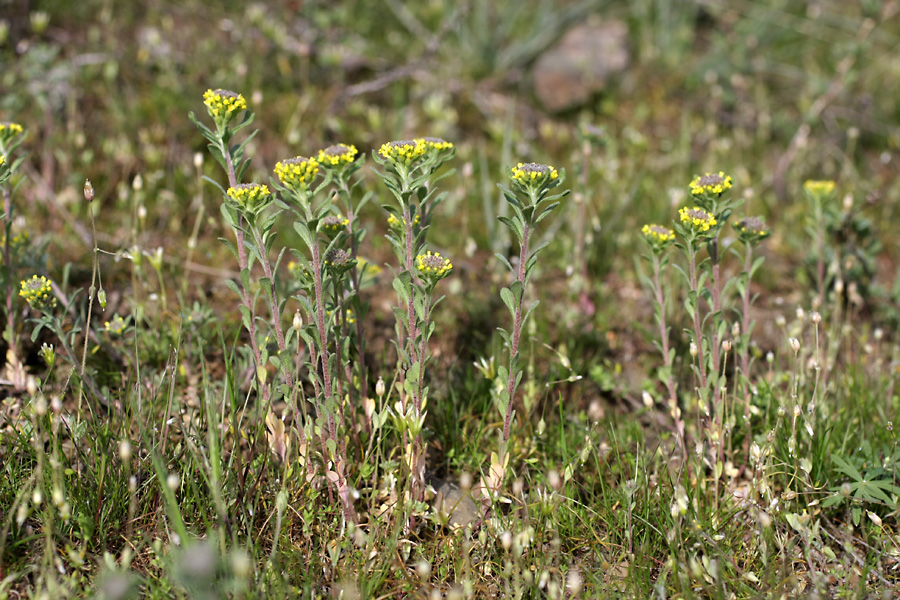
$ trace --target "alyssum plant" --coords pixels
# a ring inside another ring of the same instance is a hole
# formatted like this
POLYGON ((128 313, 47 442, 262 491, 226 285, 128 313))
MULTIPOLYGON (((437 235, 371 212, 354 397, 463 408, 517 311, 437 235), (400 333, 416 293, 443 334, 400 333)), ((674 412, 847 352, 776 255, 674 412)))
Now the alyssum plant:
MULTIPOLYGON (((755 217, 740 219, 734 226, 738 241, 743 245, 744 270, 738 276, 724 281, 720 271, 722 258, 731 247, 722 246, 721 233, 740 201, 725 196, 732 186, 732 178, 721 171, 696 177, 689 185, 695 205, 681 208, 673 229, 654 224, 644 225, 642 232, 650 250, 648 257, 653 269, 652 278, 645 281, 653 294, 664 364, 659 376, 669 395, 669 406, 683 454, 687 458, 684 423, 676 394, 677 388, 673 372, 674 352, 669 343, 666 319, 666 292, 661 275, 669 264, 668 248, 674 244, 683 251, 687 265, 686 273, 679 265, 674 265, 683 275, 688 287, 688 294, 684 304, 692 324, 690 350, 695 381, 694 389, 701 411, 701 430, 711 448, 711 462, 717 483, 723 471, 726 436, 726 431, 732 431, 736 424, 737 407, 727 405, 726 359, 729 352, 736 350, 735 370, 743 402, 743 418, 748 428, 751 415, 750 339, 754 324, 750 312, 753 298, 750 289, 751 279, 761 265, 762 257, 753 258, 753 248, 770 234, 762 219, 755 217), (737 288, 742 304, 733 310, 740 316, 729 329, 726 317, 728 292, 733 285, 737 288), (699 252, 705 247, 709 258, 700 260, 699 252)), ((749 450, 749 431, 743 451, 749 450)), ((702 442, 698 442, 698 456, 702 455, 702 442)))
POLYGON ((389 214, 389 231, 387 238, 393 246, 400 267, 393 281, 393 286, 398 295, 399 305, 395 309, 398 339, 396 343, 402 377, 398 400, 392 412, 394 427, 401 434, 404 462, 409 476, 411 501, 420 502, 424 499, 425 483, 425 446, 422 435, 429 390, 424 384, 426 367, 429 359, 428 342, 435 328, 431 317, 434 307, 443 298, 433 299, 433 293, 437 283, 452 272, 451 261, 427 249, 426 236, 434 209, 446 195, 437 193, 435 183, 451 172, 435 177, 436 171, 456 153, 452 144, 440 138, 419 138, 411 140, 399 140, 383 144, 372 158, 385 169, 377 171, 397 203, 382 206, 389 214))
POLYGON ((498 451, 491 454, 490 470, 485 477, 484 485, 491 497, 496 497, 503 483, 509 462, 509 442, 511 435, 516 391, 524 373, 520 365, 520 345, 523 328, 539 302, 535 301, 526 307, 525 292, 538 260, 539 253, 546 247, 547 243, 532 248, 531 243, 537 225, 549 216, 569 190, 556 194, 551 194, 552 190, 565 181, 565 171, 558 171, 553 166, 535 163, 518 163, 507 171, 512 184, 510 188, 497 184, 514 213, 509 217, 498 217, 515 235, 519 245, 518 263, 514 267, 506 257, 498 253, 497 257, 504 263, 514 280, 509 287, 502 288, 500 294, 512 320, 512 330, 500 328, 499 332, 509 351, 508 365, 501 365, 498 369, 499 379, 507 381, 506 386, 500 395, 503 418, 503 431, 498 451))
MULTIPOLYGON (((249 163, 243 152, 255 132, 238 144, 231 142, 235 133, 253 122, 242 95, 223 90, 208 90, 203 98, 216 127, 212 130, 190 116, 210 143, 210 150, 227 174, 229 186, 223 192, 222 214, 235 236, 235 243, 227 242, 240 266, 240 284, 228 283, 241 300, 242 322, 250 337, 250 350, 271 447, 287 466, 291 435, 270 408, 279 396, 300 407, 298 451, 309 481, 317 480, 321 472, 337 493, 345 518, 354 521, 353 492, 349 484, 348 440, 359 431, 348 424, 362 405, 369 434, 373 437, 389 415, 402 440, 401 450, 408 477, 409 500, 422 501, 425 492, 423 427, 428 395, 424 374, 428 359, 428 342, 435 328, 430 316, 437 301, 433 297, 435 286, 453 270, 449 260, 425 248, 425 238, 433 209, 444 197, 436 192, 434 174, 454 153, 452 144, 435 137, 385 143, 373 158, 384 169, 377 172, 397 201, 384 207, 389 213, 389 239, 395 248, 400 266, 393 284, 401 302, 397 313, 400 384, 395 408, 376 411, 368 397, 368 376, 364 363, 365 334, 361 323, 369 308, 358 296, 364 273, 356 256, 366 231, 359 226, 358 211, 372 196, 368 192, 355 207, 352 194, 360 182, 354 175, 362 164, 353 145, 335 144, 309 157, 298 156, 280 161, 275 166, 274 194, 264 183, 240 183, 249 163), (285 249, 278 251, 274 264, 269 257, 275 252, 276 222, 284 212, 292 215, 302 247, 290 249, 295 261, 289 266, 301 289, 293 296, 301 305, 290 328, 281 327, 288 297, 279 298, 278 271, 285 249), (306 412, 303 373, 308 373, 314 414, 306 412), (271 333, 277 344, 277 353, 271 354, 258 337, 271 333), (274 366, 281 384, 273 388, 268 380, 267 366, 274 366), (256 310, 261 295, 271 319, 261 319, 256 310), (296 339, 298 358, 289 358, 296 339), (343 205, 344 215, 335 207, 335 199, 343 205), (267 325, 270 331, 258 332, 259 324, 267 325), (356 353, 350 347, 355 337, 356 353)), ((381 385, 375 387, 380 399, 385 393, 381 385)))
MULTIPOLYGON (((266 184, 240 182, 250 163, 243 153, 254 133, 238 144, 231 143, 234 133, 252 123, 253 117, 242 95, 223 90, 208 90, 204 96, 205 104, 217 127, 214 131, 190 116, 209 142, 210 151, 226 172, 229 186, 223 193, 222 216, 234 233, 236 243, 225 241, 239 262, 241 286, 229 281, 228 285, 240 297, 242 321, 249 334, 256 383, 274 451, 286 464, 291 436, 285 434, 284 426, 271 412, 272 388, 268 380, 267 365, 274 365, 281 383, 277 391, 293 405, 303 393, 296 365, 287 350, 295 334, 303 339, 309 352, 308 370, 314 393, 315 421, 311 417, 299 427, 301 457, 306 458, 309 479, 314 478, 317 470, 308 451, 315 440, 319 443, 326 477, 337 492, 345 518, 354 519, 350 489, 346 476, 346 444, 342 434, 343 420, 343 379, 338 373, 346 343, 334 339, 334 326, 343 322, 328 305, 332 298, 343 304, 343 277, 357 262, 341 245, 347 240, 343 230, 349 221, 334 212, 329 195, 319 194, 332 183, 331 172, 316 186, 316 180, 320 172, 318 161, 312 158, 296 157, 281 161, 274 167, 280 200, 272 194, 266 184), (284 210, 296 216, 294 225, 309 254, 294 252, 302 262, 299 271, 307 276, 301 286, 309 293, 297 296, 306 317, 307 326, 299 315, 286 332, 281 321, 287 299, 277 298, 276 274, 285 250, 280 251, 274 265, 269 258, 276 240, 275 223, 284 210), (258 338, 257 323, 267 323, 277 343, 278 353, 272 356, 258 338), (256 309, 260 293, 269 309, 269 321, 258 318, 256 309), (253 271, 258 263, 263 275, 255 278, 253 271), (242 112, 244 117, 233 126, 242 112)), ((355 155, 347 146, 346 159, 339 157, 331 166, 352 162, 355 155)))

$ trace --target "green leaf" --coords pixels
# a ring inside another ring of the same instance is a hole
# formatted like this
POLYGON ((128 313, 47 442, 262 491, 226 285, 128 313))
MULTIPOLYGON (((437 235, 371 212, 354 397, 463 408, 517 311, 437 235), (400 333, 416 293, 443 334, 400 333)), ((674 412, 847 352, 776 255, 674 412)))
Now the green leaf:
POLYGON ((838 471, 852 478, 858 482, 864 479, 861 473, 852 465, 843 458, 836 454, 832 454, 831 459, 837 466, 838 471))
POLYGON ((512 266, 508 259, 503 255, 499 253, 496 253, 495 256, 500 259, 510 272, 515 275, 516 271, 512 266))
POLYGON ((504 287, 500 291, 501 298, 508 309, 512 317, 515 318, 516 308, 516 300, 512 292, 509 288, 504 287))

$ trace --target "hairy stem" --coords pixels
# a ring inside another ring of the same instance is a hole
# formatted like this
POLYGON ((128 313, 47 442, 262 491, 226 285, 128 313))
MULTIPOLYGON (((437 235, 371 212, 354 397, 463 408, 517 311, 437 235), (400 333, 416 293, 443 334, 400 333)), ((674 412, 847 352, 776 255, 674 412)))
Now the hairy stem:
POLYGON ((513 409, 517 375, 514 367, 518 353, 522 323, 522 311, 524 302, 526 263, 528 258, 529 240, 532 224, 524 225, 520 251, 517 279, 522 285, 519 298, 518 298, 513 330, 507 387, 509 397, 504 422, 504 442, 508 442, 511 432, 511 421, 513 409))
POLYGON ((692 239, 687 245, 689 255, 688 259, 691 291, 694 292, 696 298, 693 313, 695 339, 699 360, 700 388, 705 390, 707 381, 706 374, 706 367, 703 346, 700 312, 700 295, 698 287, 696 257, 696 251, 692 239))
POLYGON ((11 230, 12 216, 11 191, 8 182, 3 184, 4 212, 4 246, 3 250, 4 256, 4 264, 6 272, 6 309, 8 341, 10 351, 17 355, 17 340, 15 334, 15 321, 13 313, 13 280, 14 276, 12 268, 11 249, 11 230))
MULTIPOLYGON (((360 394, 365 397, 368 393, 368 377, 365 359, 365 339, 362 322, 361 315, 357 315, 356 327, 358 350, 358 361, 360 373, 360 394)), ((355 216, 351 199, 350 187, 342 177, 341 182, 341 188, 345 195, 347 204, 349 227, 349 232, 351 243, 351 252, 354 259, 358 258, 358 242, 354 228, 355 216)), ((350 273, 350 280, 353 293, 360 297, 360 281, 358 268, 355 264, 350 273)))
MULTIPOLYGON (((322 366, 323 388, 324 402, 332 393, 332 387, 327 344, 327 334, 325 322, 325 312, 323 298, 323 287, 321 269, 321 260, 318 241, 316 239, 312 247, 314 282, 316 305, 316 324, 320 340, 320 361, 322 366)), ((332 416, 330 425, 332 437, 336 439, 336 431, 332 416)))

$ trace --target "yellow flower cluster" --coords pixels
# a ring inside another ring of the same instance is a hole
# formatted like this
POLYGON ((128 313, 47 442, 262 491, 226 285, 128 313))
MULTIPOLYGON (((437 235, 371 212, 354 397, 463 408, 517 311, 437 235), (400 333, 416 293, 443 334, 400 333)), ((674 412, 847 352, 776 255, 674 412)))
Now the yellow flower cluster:
POLYGON ((373 277, 379 275, 383 270, 379 265, 372 263, 361 257, 357 259, 360 272, 365 271, 368 275, 373 277))
POLYGON ((660 244, 672 241, 675 239, 674 231, 660 225, 654 224, 647 224, 642 227, 642 232, 647 238, 653 242, 660 243, 660 244))
POLYGON ((209 89, 203 94, 204 103, 207 107, 210 115, 216 120, 224 119, 227 120, 236 113, 247 108, 246 101, 242 95, 231 91, 219 89, 215 90, 209 89))
MULTIPOLYGON (((388 219, 388 223, 389 227, 394 228, 400 228, 401 226, 405 226, 406 222, 405 218, 399 218, 392 214, 389 214, 388 219)), ((413 219, 413 224, 418 225, 420 221, 420 216, 418 213, 413 219)))
POLYGON ((822 197, 832 193, 835 189, 836 185, 834 181, 830 180, 807 180, 804 184, 804 189, 811 195, 822 197))
MULTIPOLYGON (((30 233, 26 230, 13 234, 10 240, 10 251, 12 255, 17 257, 25 251, 26 251, 30 242, 30 233)), ((6 237, 4 233, 0 230, 0 248, 5 247, 6 237)))
POLYGON ((451 149, 455 146, 451 143, 441 138, 430 137, 420 138, 426 145, 428 149, 438 151, 451 149))
POLYGON ((354 145, 336 144, 328 147, 318 152, 317 161, 323 166, 339 166, 344 164, 348 164, 353 162, 358 153, 357 149, 354 145))
POLYGON ((6 161, 6 156, 2 154, 0 154, 0 166, 2 166, 6 161))
POLYGON ((227 195, 241 208, 251 212, 261 207, 269 196, 270 192, 267 186, 263 184, 252 183, 249 183, 227 188, 227 195))
POLYGON ((691 208, 686 207, 679 209, 679 213, 681 222, 688 223, 695 229, 701 232, 705 232, 709 231, 711 227, 717 225, 717 221, 712 214, 698 207, 691 208))
POLYGON ((419 139, 394 141, 382 144, 379 150, 379 155, 388 160, 394 163, 408 166, 423 156, 429 148, 423 139, 419 139))
POLYGON ((341 215, 330 215, 325 217, 324 217, 320 223, 321 229, 327 233, 334 235, 349 225, 349 220, 341 215))
POLYGON ((519 163, 511 169, 513 179, 522 183, 540 183, 546 180, 554 180, 558 178, 558 172, 553 166, 536 163, 519 163))
POLYGON ((696 177, 689 185, 692 195, 696 196, 709 195, 719 196, 727 190, 731 188, 733 182, 732 177, 721 171, 717 173, 706 173, 705 175, 696 177))
POLYGON ((416 257, 416 267, 418 271, 424 275, 430 276, 434 278, 442 278, 450 274, 453 267, 449 259, 444 259, 440 254, 429 251, 424 254, 421 254, 416 257))
POLYGON ((338 270, 342 270, 353 266, 352 257, 348 251, 338 248, 333 248, 327 252, 324 258, 324 264, 328 267, 338 270))
POLYGON ((0 125, 0 144, 5 145, 15 137, 24 131, 23 127, 19 124, 14 122, 2 122, 0 125))
POLYGON ((768 235, 769 231, 765 223, 758 217, 747 217, 737 222, 736 226, 739 231, 751 233, 757 235, 768 235))
POLYGON ((119 315, 115 315, 111 321, 106 321, 104 324, 105 330, 112 335, 118 336, 122 334, 127 326, 127 321, 119 315))
POLYGON ((738 221, 734 226, 739 233, 739 237, 746 242, 755 243, 764 239, 771 234, 765 222, 759 217, 747 217, 738 221))
POLYGON ((319 164, 316 159, 299 156, 281 161, 276 164, 274 171, 280 182, 287 187, 293 190, 298 191, 306 190, 319 172, 319 164))
POLYGON ((19 295, 34 308, 40 310, 49 307, 55 306, 55 299, 52 295, 52 285, 49 279, 43 276, 34 275, 31 279, 21 280, 19 295))

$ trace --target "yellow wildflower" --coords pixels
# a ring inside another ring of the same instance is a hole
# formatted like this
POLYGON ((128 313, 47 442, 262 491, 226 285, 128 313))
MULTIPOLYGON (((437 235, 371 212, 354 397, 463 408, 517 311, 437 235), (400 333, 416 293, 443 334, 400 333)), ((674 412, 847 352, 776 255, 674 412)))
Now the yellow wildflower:
POLYGON ((702 176, 696 177, 689 185, 692 195, 696 196, 711 195, 719 196, 732 187, 733 178, 721 171, 717 173, 707 173, 702 176))
POLYGON ((686 207, 679 209, 680 220, 684 223, 688 223, 691 227, 700 232, 706 232, 716 225, 717 221, 712 214, 698 207, 691 208, 686 207))

